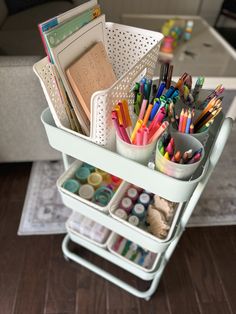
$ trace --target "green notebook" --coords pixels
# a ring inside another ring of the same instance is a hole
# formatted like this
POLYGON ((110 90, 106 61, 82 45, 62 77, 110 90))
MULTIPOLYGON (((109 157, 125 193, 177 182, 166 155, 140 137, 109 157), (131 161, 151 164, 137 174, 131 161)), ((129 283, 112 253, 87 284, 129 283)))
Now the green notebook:
POLYGON ((92 8, 69 20, 45 32, 44 35, 49 48, 53 48, 60 44, 63 41, 68 37, 70 36, 83 26, 91 21, 95 18, 101 15, 101 10, 99 5, 97 5, 92 8))

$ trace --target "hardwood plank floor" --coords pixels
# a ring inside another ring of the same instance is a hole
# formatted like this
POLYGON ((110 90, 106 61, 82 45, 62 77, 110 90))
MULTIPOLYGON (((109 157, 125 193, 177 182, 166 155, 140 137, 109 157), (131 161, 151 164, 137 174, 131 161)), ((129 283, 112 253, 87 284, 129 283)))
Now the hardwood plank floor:
MULTIPOLYGON (((0 314, 7 314, 129 314, 136 313, 140 314, 209 313, 236 313, 236 226, 187 229, 184 234, 164 272, 157 291, 149 302, 136 298, 84 268, 72 262, 65 261, 61 251, 61 242, 64 236, 17 236, 17 231, 19 224, 31 167, 31 163, 20 163, 16 164, 0 164, 0 290, 0 314)), ((82 248, 74 247, 81 255, 96 263, 101 267, 113 273, 137 287, 144 289, 147 285, 137 278, 82 248)))

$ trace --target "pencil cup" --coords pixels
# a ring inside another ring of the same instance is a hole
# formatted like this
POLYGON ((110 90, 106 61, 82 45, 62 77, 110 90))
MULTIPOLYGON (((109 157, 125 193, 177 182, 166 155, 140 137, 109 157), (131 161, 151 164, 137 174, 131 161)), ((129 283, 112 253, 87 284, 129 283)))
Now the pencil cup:
POLYGON ((157 170, 170 176, 179 179, 189 179, 193 174, 199 166, 201 162, 204 157, 204 148, 201 142, 197 139, 193 137, 188 134, 186 134, 175 132, 170 135, 174 138, 175 144, 175 151, 179 151, 183 153, 191 148, 194 152, 200 149, 202 149, 201 159, 197 162, 190 164, 181 164, 173 162, 165 158, 160 152, 158 147, 160 142, 161 138, 158 140, 156 148, 156 157, 155 155, 156 170, 157 170))
MULTIPOLYGON (((203 145, 205 145, 207 140, 208 140, 209 135, 209 131, 210 127, 208 129, 200 133, 196 133, 188 134, 195 138, 199 140, 203 145)), ((199 117, 202 111, 200 110, 195 110, 195 115, 193 119, 193 123, 199 117)), ((170 131, 171 133, 175 132, 179 132, 174 124, 173 123, 170 127, 170 131)), ((183 133, 181 133, 181 134, 185 134, 183 133)))
POLYGON ((156 141, 153 142, 149 144, 140 146, 136 145, 130 144, 122 140, 121 140, 119 136, 116 136, 116 151, 122 156, 135 161, 144 165, 147 165, 153 150, 154 150, 156 143, 156 141))

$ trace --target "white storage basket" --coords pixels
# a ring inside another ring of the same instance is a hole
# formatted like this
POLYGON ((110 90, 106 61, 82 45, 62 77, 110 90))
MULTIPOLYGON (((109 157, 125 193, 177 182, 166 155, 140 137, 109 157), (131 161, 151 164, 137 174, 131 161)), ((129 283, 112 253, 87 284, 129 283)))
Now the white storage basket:
MULTIPOLYGON (((76 217, 78 216, 78 213, 73 212, 69 218, 66 222, 66 227, 67 231, 69 234, 72 240, 74 240, 75 243, 78 236, 79 237, 96 245, 102 248, 106 248, 109 242, 110 242, 110 238, 112 237, 112 233, 111 231, 107 238, 103 243, 98 242, 78 232, 78 231, 71 227, 71 224, 75 218, 76 217)), ((81 216, 82 218, 82 215, 81 216)))
POLYGON ((50 108, 55 111, 53 115, 57 126, 69 132, 106 147, 110 149, 114 149, 115 143, 115 131, 112 125, 111 115, 111 111, 114 105, 120 100, 124 98, 128 100, 131 117, 134 117, 133 109, 131 106, 133 103, 133 93, 130 92, 135 82, 141 79, 144 75, 148 78, 152 78, 156 64, 161 41, 164 36, 160 33, 113 23, 106 23, 105 32, 105 46, 112 66, 118 80, 108 89, 95 92, 91 98, 91 117, 90 136, 86 136, 69 129, 66 120, 65 111, 61 102, 58 88, 54 78, 50 63, 44 58, 34 65, 34 70, 40 80, 44 92, 50 108), (55 119, 56 114, 58 118, 55 119))
POLYGON ((72 163, 72 165, 58 178, 57 183, 57 187, 60 193, 62 200, 64 201, 68 199, 70 201, 71 197, 94 208, 105 213, 108 213, 110 204, 115 196, 122 188, 123 184, 125 184, 125 182, 121 182, 120 186, 118 188, 114 193, 110 201, 107 205, 102 207, 91 201, 85 199, 81 197, 77 194, 71 192, 67 190, 63 187, 64 182, 67 180, 75 177, 75 173, 77 169, 81 167, 83 163, 82 161, 77 160, 72 163))
POLYGON ((166 237, 167 238, 161 239, 159 238, 148 232, 148 231, 136 226, 134 226, 127 221, 122 219, 115 214, 116 209, 118 209, 120 203, 126 192, 130 186, 130 183, 126 182, 123 182, 123 183, 120 187, 119 191, 116 194, 112 200, 109 205, 109 212, 112 217, 117 220, 135 230, 143 234, 148 238, 153 240, 158 243, 163 243, 168 242, 171 238, 173 234, 176 229, 177 223, 181 213, 181 209, 183 208, 183 203, 177 203, 175 209, 175 213, 170 224, 170 228, 166 237))
POLYGON ((150 273, 155 272, 156 269, 159 261, 160 261, 161 255, 162 254, 156 254, 156 256, 154 260, 152 265, 148 268, 143 267, 136 263, 128 259, 124 256, 121 255, 121 254, 114 250, 113 245, 114 245, 116 241, 119 236, 118 234, 114 233, 109 237, 109 238, 107 246, 109 251, 113 254, 114 254, 126 262, 132 265, 133 265, 138 268, 145 272, 149 272, 150 273))

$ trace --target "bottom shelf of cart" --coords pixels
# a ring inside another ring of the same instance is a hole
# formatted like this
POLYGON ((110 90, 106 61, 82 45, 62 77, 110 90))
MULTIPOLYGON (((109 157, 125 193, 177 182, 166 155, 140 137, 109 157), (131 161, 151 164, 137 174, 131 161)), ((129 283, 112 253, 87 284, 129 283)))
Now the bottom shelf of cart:
POLYGON ((158 254, 156 264, 156 268, 151 272, 145 271, 141 269, 134 264, 134 265, 128 261, 126 261, 110 252, 105 248, 100 247, 95 244, 91 243, 93 242, 88 241, 74 233, 70 232, 69 234, 70 240, 77 244, 82 246, 89 250, 105 259, 114 264, 122 268, 140 278, 147 281, 152 280, 155 276, 159 268, 161 262, 162 256, 161 254, 158 254))

